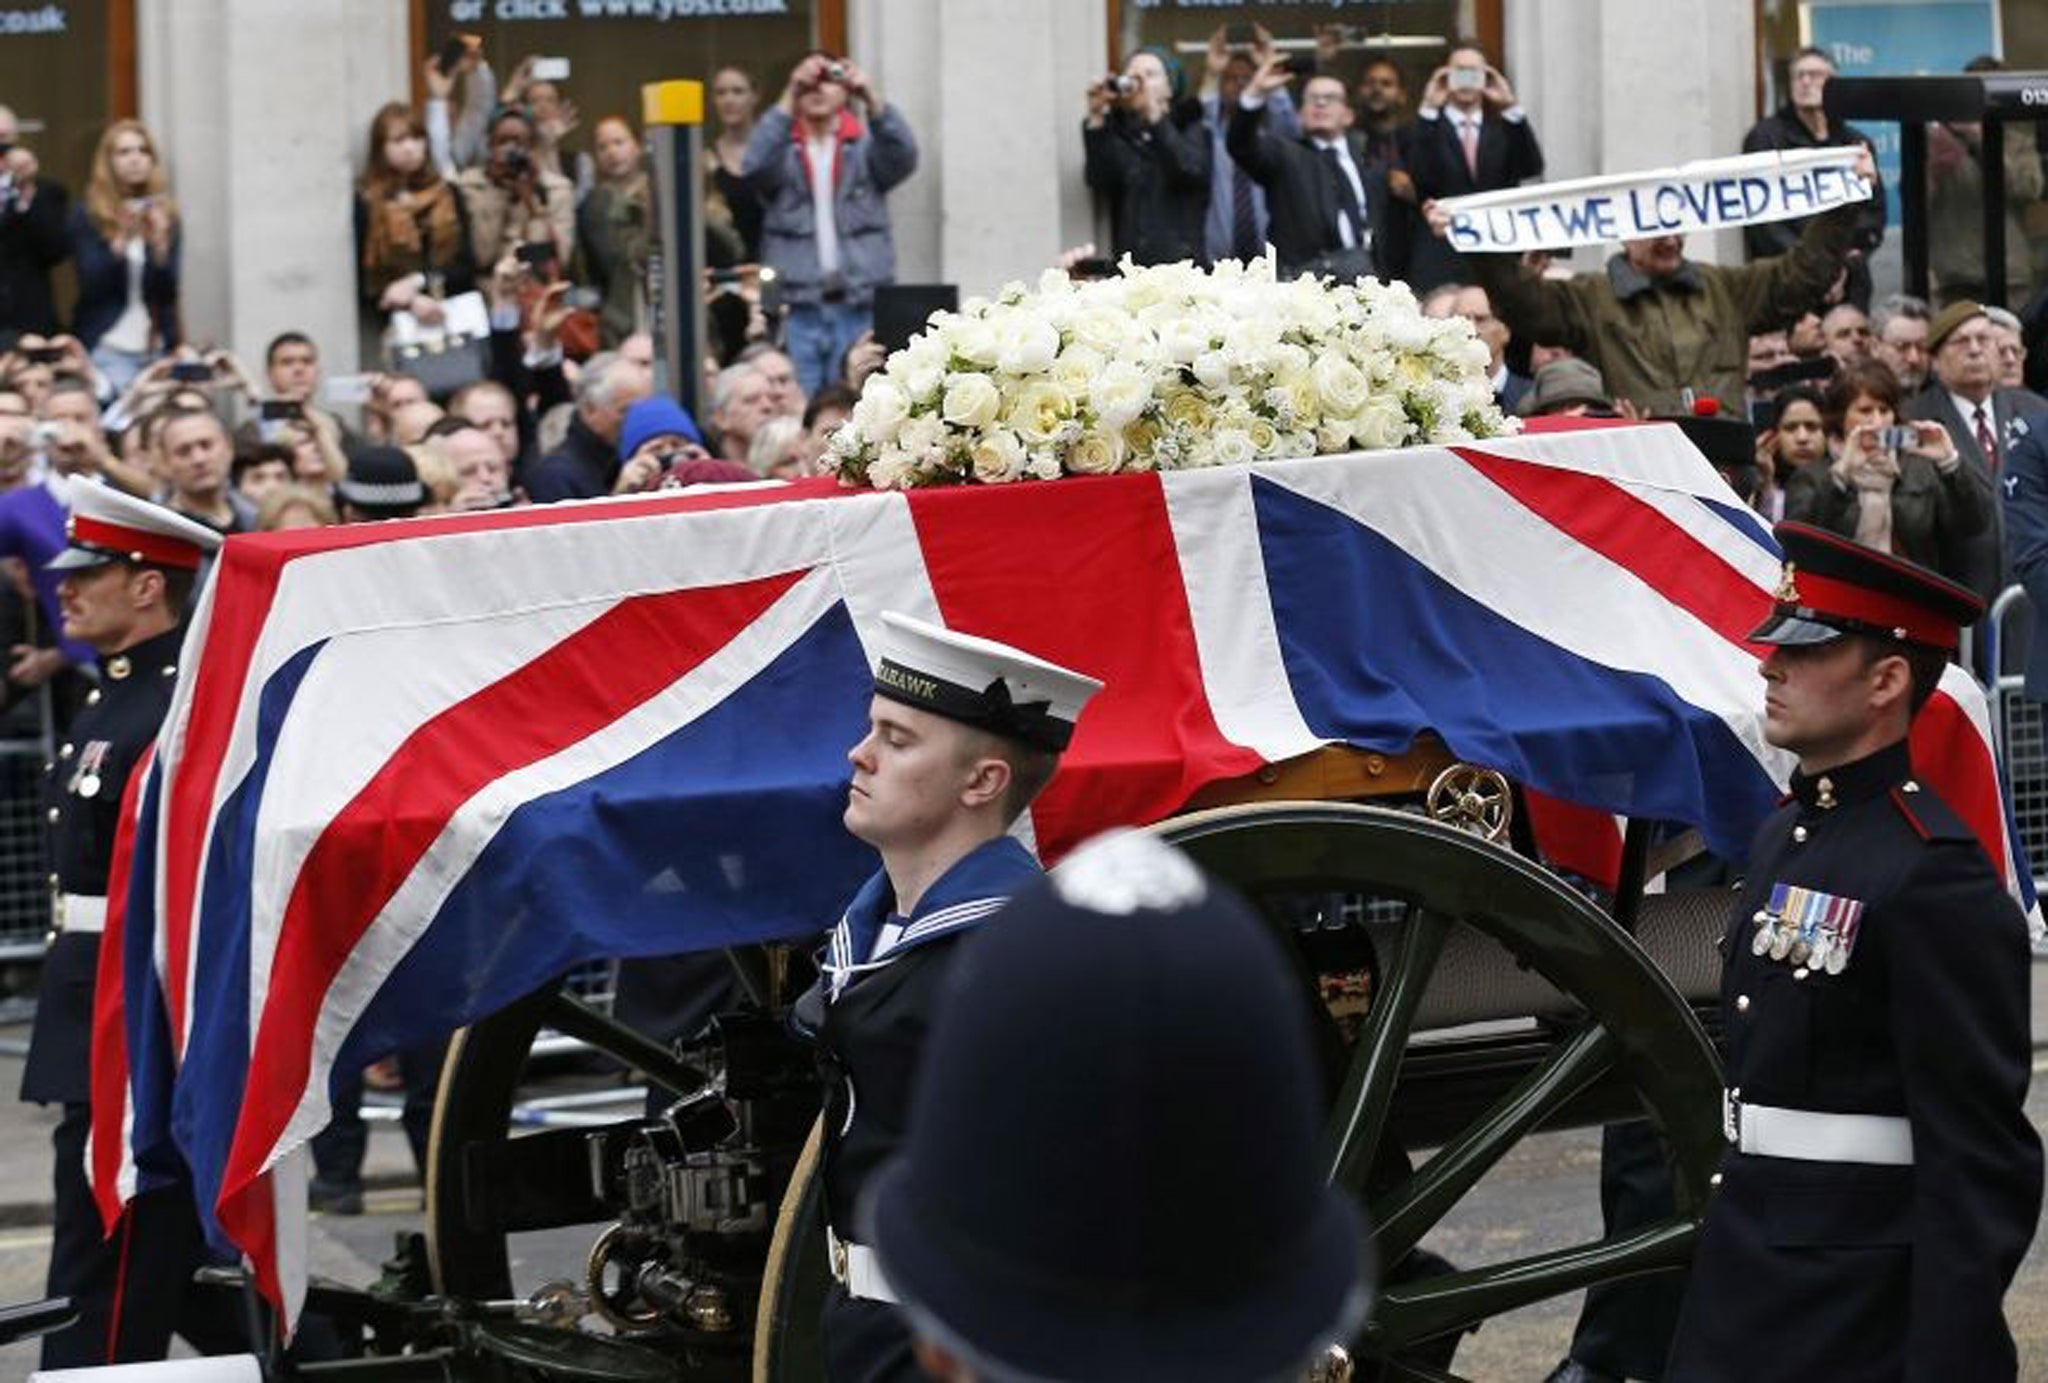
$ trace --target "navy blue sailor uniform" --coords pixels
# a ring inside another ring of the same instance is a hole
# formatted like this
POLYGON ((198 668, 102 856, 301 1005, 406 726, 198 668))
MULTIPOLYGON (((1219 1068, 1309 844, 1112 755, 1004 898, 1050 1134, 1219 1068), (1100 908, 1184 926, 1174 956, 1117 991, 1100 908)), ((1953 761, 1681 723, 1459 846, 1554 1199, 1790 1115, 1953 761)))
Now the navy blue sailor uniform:
MULTIPOLYGON (((897 915, 893 884, 885 867, 863 886, 828 939, 817 984, 796 1005, 794 1024, 817 1040, 824 1087, 822 1174, 833 1277, 822 1315, 828 1383, 919 1383, 910 1330, 869 1248, 858 1241, 855 1226, 864 1187, 904 1139, 925 1042, 959 939, 1043 872, 1031 852, 1011 836, 1000 834, 964 852, 925 889, 908 915, 897 915)), ((1080 710, 1102 683, 1004 644, 885 611, 874 695, 1002 737, 1029 752, 1056 755, 1068 748, 1080 710)))
POLYGON ((822 1173, 836 1278, 824 1314, 827 1377, 835 1383, 877 1383, 924 1378, 911 1356, 911 1333, 854 1232, 856 1207, 870 1176, 902 1143, 930 1021, 961 937, 1042 872, 1031 853, 1007 835, 974 849, 933 883, 907 918, 895 915, 888 877, 880 871, 860 890, 827 944, 821 981, 804 1008, 817 1021, 816 1036, 825 1089, 822 1173))
MULTIPOLYGON (((113 1238, 106 1237, 85 1173, 91 1114, 90 1082, 94 995, 115 838, 125 789, 138 761, 156 738, 170 706, 184 628, 179 625, 100 658, 100 685, 88 694, 45 774, 43 797, 52 842, 53 937, 41 970, 37 1007, 19 1096, 25 1101, 63 1106, 52 1139, 55 1157, 52 1241, 46 1292, 73 1300, 77 1323, 43 1338, 42 1367, 65 1368, 162 1358, 174 1328, 207 1353, 242 1347, 237 1322, 204 1319, 186 1310, 179 1287, 206 1256, 188 1185, 175 1183, 138 1195, 113 1238)), ((75 487, 69 547, 49 566, 75 570, 133 559, 194 571, 219 538, 167 510, 99 485, 75 487)))
MULTIPOLYGON (((2023 1112, 2031 1062, 2027 923, 1974 833, 1938 795, 1914 777, 1907 744, 1901 740, 1853 762, 1793 778, 1789 797, 1759 830, 1723 945, 1722 1012, 1727 1029, 1725 1130, 1732 1144, 1710 1203, 1666 1378, 1674 1383, 1822 1378, 1838 1383, 1909 1379, 2014 1379, 2017 1361, 2001 1302, 2030 1241, 2042 1199, 2041 1142, 2023 1112)), ((1895 590, 1872 601, 1799 564, 1802 555, 1832 569, 1835 557, 1799 533, 1775 617, 1755 636, 1771 642, 1822 642, 1810 624, 1875 635, 1882 615, 1897 639, 1931 644, 1895 590)), ((1940 579, 1863 550, 1846 560, 1904 569, 1876 573, 1880 583, 1940 579)))

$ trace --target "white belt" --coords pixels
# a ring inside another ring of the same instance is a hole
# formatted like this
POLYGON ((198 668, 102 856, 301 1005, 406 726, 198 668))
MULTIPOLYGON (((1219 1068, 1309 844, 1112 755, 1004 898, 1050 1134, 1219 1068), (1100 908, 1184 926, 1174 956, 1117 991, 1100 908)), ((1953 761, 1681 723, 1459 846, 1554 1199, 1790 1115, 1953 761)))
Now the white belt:
POLYGON ((1781 1108, 1743 1103, 1732 1090, 1723 1094, 1724 1134, 1742 1153, 1793 1160, 1907 1166, 1915 1164, 1910 1122, 1902 1116, 1833 1113, 1781 1108))
POLYGON ((107 900, 106 896, 97 896, 60 893, 53 897, 53 920, 56 930, 61 933, 102 933, 105 927, 107 900))
POLYGON ((826 1233, 832 1277, 855 1298, 895 1304, 899 1299, 884 1278, 878 1260, 870 1248, 840 1240, 828 1225, 826 1233))

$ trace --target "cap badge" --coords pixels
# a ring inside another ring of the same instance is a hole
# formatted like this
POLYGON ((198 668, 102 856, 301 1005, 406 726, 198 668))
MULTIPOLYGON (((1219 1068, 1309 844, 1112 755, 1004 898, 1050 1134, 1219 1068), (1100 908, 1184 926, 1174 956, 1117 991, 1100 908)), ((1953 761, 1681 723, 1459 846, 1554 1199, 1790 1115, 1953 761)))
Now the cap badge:
POLYGON ((1785 562, 1781 578, 1773 594, 1776 601, 1794 606, 1800 603, 1800 597, 1795 580, 1795 563, 1785 562))

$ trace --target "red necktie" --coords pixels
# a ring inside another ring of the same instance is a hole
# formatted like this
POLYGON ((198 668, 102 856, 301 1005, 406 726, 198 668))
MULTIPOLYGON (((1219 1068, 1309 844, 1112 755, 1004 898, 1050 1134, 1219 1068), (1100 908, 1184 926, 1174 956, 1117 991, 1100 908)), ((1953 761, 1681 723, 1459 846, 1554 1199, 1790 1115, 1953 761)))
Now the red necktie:
POLYGON ((2000 458, 1991 421, 1991 405, 1986 402, 1977 405, 1975 431, 1976 441, 1984 457, 1988 469, 1994 472, 2000 468, 2000 458))

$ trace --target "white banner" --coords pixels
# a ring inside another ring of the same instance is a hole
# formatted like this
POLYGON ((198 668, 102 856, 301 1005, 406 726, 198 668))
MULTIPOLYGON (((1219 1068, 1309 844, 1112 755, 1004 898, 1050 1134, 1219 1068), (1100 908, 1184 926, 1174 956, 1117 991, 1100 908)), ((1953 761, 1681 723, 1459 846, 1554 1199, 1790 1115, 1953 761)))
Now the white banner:
POLYGON ((1859 149, 1852 147, 1767 152, 1692 163, 1669 169, 1533 185, 1438 201, 1437 206, 1450 214, 1449 244, 1461 252, 1515 252, 1562 249, 1696 231, 1730 228, 1807 216, 1871 197, 1871 185, 1852 171, 1859 149))

